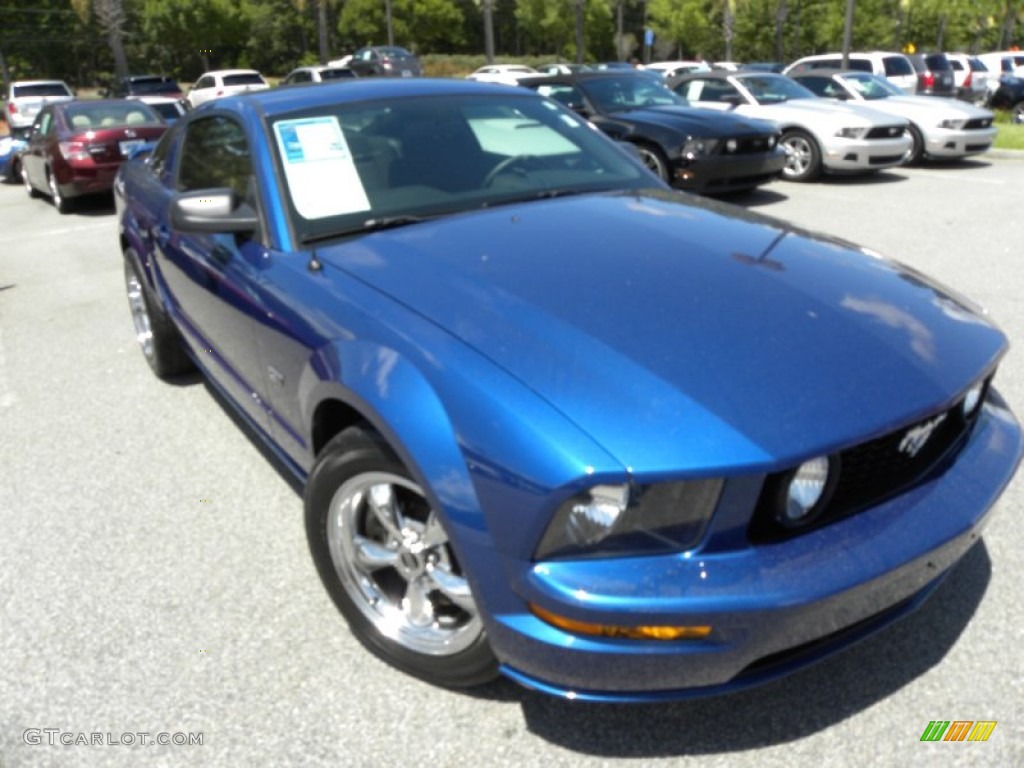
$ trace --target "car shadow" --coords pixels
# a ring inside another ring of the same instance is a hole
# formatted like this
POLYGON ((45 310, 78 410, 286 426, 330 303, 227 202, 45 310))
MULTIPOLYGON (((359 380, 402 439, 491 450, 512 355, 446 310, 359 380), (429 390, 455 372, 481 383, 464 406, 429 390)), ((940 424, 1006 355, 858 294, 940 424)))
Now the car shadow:
POLYGON ((880 185, 907 182, 908 177, 899 173, 903 169, 903 165, 890 169, 864 173, 854 173, 824 174, 817 179, 816 183, 839 187, 851 185, 863 186, 870 185, 880 185))
POLYGON ((991 579, 991 562, 983 541, 975 545, 919 610, 849 649, 788 677, 748 691, 669 704, 608 705, 576 703, 531 692, 522 694, 522 708, 529 731, 548 741, 577 752, 595 756, 645 758, 726 753, 785 743, 817 733, 879 702, 915 680, 944 659, 976 611, 991 579))
POLYGON ((775 182, 767 187, 758 187, 753 190, 733 193, 728 195, 722 195, 715 199, 737 205, 744 208, 754 208, 778 203, 789 199, 788 195, 778 191, 784 187, 782 182, 775 182))
POLYGON ((114 215, 116 212, 113 195, 96 194, 98 195, 88 195, 73 199, 73 205, 72 214, 80 216, 95 217, 114 215))
POLYGON ((929 159, 916 166, 919 169, 926 171, 930 169, 955 170, 967 170, 990 167, 992 162, 975 158, 966 158, 944 159, 929 159))

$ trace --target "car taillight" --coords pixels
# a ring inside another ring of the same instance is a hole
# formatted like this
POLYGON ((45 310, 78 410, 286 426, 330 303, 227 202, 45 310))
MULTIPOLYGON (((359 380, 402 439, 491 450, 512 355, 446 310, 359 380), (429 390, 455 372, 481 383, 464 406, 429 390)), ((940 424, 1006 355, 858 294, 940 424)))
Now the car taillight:
POLYGON ((933 73, 927 72, 920 75, 921 81, 921 85, 925 88, 929 88, 934 87, 935 81, 935 77, 933 73))
POLYGON ((963 87, 968 88, 972 85, 972 73, 968 72, 964 81, 963 87))
POLYGON ((59 151, 67 162, 91 160, 91 156, 88 150, 88 145, 82 141, 73 140, 59 143, 59 151))
POLYGON ((16 114, 18 113, 18 109, 16 105, 12 103, 8 103, 8 110, 10 114, 16 114))
POLYGON ((216 93, 217 98, 218 97, 223 96, 225 92, 224 91, 223 89, 218 89, 216 93))

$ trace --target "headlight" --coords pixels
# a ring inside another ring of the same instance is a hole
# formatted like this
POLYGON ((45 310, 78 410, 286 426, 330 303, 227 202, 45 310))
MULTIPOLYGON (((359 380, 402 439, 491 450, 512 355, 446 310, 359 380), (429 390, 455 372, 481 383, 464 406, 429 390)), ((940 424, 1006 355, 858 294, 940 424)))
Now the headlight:
POLYGON ((947 119, 942 121, 939 125, 940 128, 954 130, 961 130, 966 124, 967 120, 962 118, 960 119, 947 119))
POLYGON ((974 417, 982 404, 985 385, 984 382, 979 382, 971 387, 967 392, 961 405, 963 418, 968 421, 974 417))
POLYGON ((601 485, 595 486, 563 503, 554 516, 535 553, 535 558, 617 556, 685 551, 698 543, 715 508, 724 482, 721 478, 695 481, 662 483, 645 486, 615 485, 601 485))
POLYGON ((853 139, 862 139, 866 134, 868 129, 864 127, 846 127, 838 130, 835 135, 840 138, 853 139))
POLYGON ((774 135, 767 138, 767 146, 770 150, 776 146, 778 140, 778 136, 774 135))
POLYGON ((832 476, 831 468, 832 462, 828 457, 817 457, 801 464, 786 483, 784 503, 779 506, 777 516, 778 523, 787 528, 794 528, 803 526, 811 522, 825 505, 826 493, 829 489, 832 476))
POLYGON ((691 158, 711 154, 717 145, 717 141, 713 139, 692 139, 685 142, 681 150, 682 156, 691 158))

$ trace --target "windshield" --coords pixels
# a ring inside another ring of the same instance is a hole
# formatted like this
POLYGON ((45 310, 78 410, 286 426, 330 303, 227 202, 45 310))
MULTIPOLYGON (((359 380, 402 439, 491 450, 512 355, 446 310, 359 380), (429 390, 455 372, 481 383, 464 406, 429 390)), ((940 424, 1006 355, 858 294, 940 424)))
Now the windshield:
POLYGON ((12 87, 12 98, 22 99, 27 98, 56 96, 65 97, 73 96, 63 82, 55 82, 53 83, 39 83, 24 85, 16 85, 12 87))
POLYGON ((875 75, 843 75, 844 82, 853 90, 859 94, 866 100, 875 100, 904 95, 903 91, 893 85, 885 79, 875 75))
POLYGON ((129 82, 129 91, 133 94, 151 94, 170 93, 175 94, 180 93, 181 89, 175 81, 169 78, 159 77, 151 78, 138 78, 129 82))
POLYGON ((611 113, 654 106, 689 106, 686 101, 667 87, 662 80, 628 75, 627 76, 604 78, 589 80, 581 84, 590 99, 602 112, 611 113))
POLYGON ((224 86, 260 85, 266 84, 262 77, 257 73, 252 73, 230 74, 223 77, 224 86))
POLYGON ((380 226, 526 200, 611 189, 638 188, 657 184, 637 162, 580 118, 552 102, 532 94, 505 93, 496 89, 496 93, 337 104, 274 119, 271 131, 288 194, 291 217, 298 236, 305 242, 376 228, 380 226))
POLYGON ((799 99, 816 98, 812 92, 798 83, 784 76, 766 74, 741 77, 740 82, 751 94, 759 104, 765 105, 799 99))

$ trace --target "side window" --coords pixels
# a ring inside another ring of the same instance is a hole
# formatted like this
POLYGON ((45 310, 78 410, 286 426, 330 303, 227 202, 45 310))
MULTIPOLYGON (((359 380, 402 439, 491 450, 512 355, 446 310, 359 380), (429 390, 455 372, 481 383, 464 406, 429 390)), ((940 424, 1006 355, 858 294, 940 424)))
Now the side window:
POLYGON ((552 84, 539 86, 537 90, 540 94, 548 97, 568 107, 573 108, 582 107, 585 102, 582 92, 574 86, 569 84, 552 84))
POLYGON ((884 68, 886 76, 902 76, 914 74, 914 69, 908 60, 901 56, 892 56, 884 58, 884 68))
POLYGON ((864 59, 850 59, 849 66, 851 70, 867 72, 873 72, 873 67, 871 61, 864 59))
POLYGON ((204 76, 195 84, 194 89, 204 89, 214 87, 213 78, 208 76, 204 76))
POLYGON ((164 176, 168 169, 168 161, 170 157, 173 144, 177 135, 177 131, 166 131, 149 157, 148 164, 153 174, 158 178, 164 176))
POLYGON ((47 110, 40 115, 38 125, 38 133, 42 136, 47 136, 52 132, 53 126, 53 111, 47 110))
POLYGON ((188 125, 182 146, 178 187, 181 191, 226 187, 232 188, 241 199, 247 199, 249 192, 249 182, 252 174, 250 150, 242 127, 233 120, 223 116, 213 116, 200 120, 194 121, 188 125))
POLYGON ((819 97, 832 97, 836 96, 836 92, 832 85, 830 80, 822 77, 808 77, 806 78, 797 78, 797 82, 807 88, 819 97))

